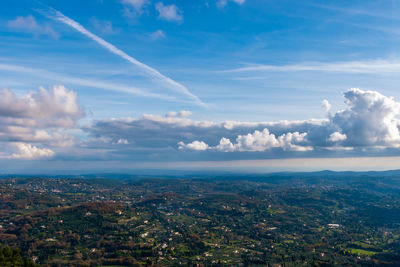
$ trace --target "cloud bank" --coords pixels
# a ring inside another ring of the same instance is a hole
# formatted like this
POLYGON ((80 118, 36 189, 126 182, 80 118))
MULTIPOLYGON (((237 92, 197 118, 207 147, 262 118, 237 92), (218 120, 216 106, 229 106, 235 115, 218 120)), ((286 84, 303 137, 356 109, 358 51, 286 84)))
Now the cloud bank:
POLYGON ((355 88, 343 92, 346 108, 332 113, 329 101, 324 101, 324 106, 327 112, 327 119, 312 119, 301 121, 260 122, 256 123, 228 121, 224 122, 200 121, 195 121, 189 118, 190 112, 170 113, 164 116, 144 114, 141 118, 110 119, 97 121, 85 129, 92 138, 87 144, 90 148, 100 146, 104 149, 110 149, 121 140, 127 141, 116 154, 120 153, 126 156, 134 153, 161 158, 168 153, 174 157, 179 158, 186 153, 198 157, 206 157, 225 159, 231 157, 263 157, 276 158, 296 155, 297 157, 317 155, 329 156, 329 153, 356 153, 361 154, 367 151, 379 152, 400 148, 399 118, 400 110, 400 103, 375 91, 366 91, 355 88))
POLYGON ((400 151, 400 132, 399 128, 400 102, 374 91, 366 91, 355 88, 343 92, 344 101, 346 105, 344 109, 333 111, 328 101, 323 102, 327 113, 326 118, 297 121, 257 122, 226 121, 222 122, 192 120, 190 111, 170 112, 163 116, 144 113, 140 118, 118 118, 97 120, 81 127, 76 123, 85 116, 83 109, 78 105, 76 93, 61 85, 48 89, 40 88, 23 95, 18 95, 7 89, 3 89, 0 93, 0 146, 4 152, 0 156, 17 159, 54 158, 92 160, 111 160, 172 161, 258 159, 364 156, 377 156, 398 155, 400 151), (79 135, 71 133, 79 130, 79 135))

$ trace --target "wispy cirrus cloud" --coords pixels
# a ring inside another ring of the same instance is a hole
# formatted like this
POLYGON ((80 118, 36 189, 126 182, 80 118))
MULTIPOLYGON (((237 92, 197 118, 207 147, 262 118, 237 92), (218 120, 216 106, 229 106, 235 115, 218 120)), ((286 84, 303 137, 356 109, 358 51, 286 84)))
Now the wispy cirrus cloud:
POLYGON ((103 80, 96 79, 82 78, 75 77, 41 69, 9 64, 0 63, 0 70, 8 72, 14 72, 35 77, 44 78, 54 81, 56 83, 61 83, 59 82, 75 85, 106 90, 109 91, 119 92, 143 97, 150 98, 159 99, 173 102, 184 103, 192 103, 191 101, 185 99, 170 95, 151 92, 143 88, 137 87, 130 85, 115 83, 103 80))
POLYGON ((330 62, 305 62, 292 64, 282 65, 255 64, 251 64, 247 66, 223 71, 221 72, 292 72, 325 72, 348 73, 382 74, 399 73, 400 71, 400 61, 382 60, 371 60, 369 61, 352 61, 330 62))
POLYGON ((121 2, 124 6, 124 15, 128 17, 140 16, 144 11, 145 7, 149 5, 151 1, 147 0, 121 0, 121 2))
POLYGON ((165 32, 161 30, 157 30, 155 31, 150 34, 149 35, 150 39, 155 40, 157 40, 165 38, 166 36, 165 32))
POLYGON ((8 27, 18 31, 28 32, 33 34, 36 35, 47 35, 57 39, 59 38, 59 34, 53 30, 53 28, 48 25, 40 25, 32 15, 29 15, 25 17, 23 16, 19 16, 17 17, 13 20, 8 21, 8 27))
POLYGON ((138 67, 142 70, 152 78, 163 82, 164 85, 173 90, 181 93, 185 95, 194 101, 194 103, 201 106, 205 106, 204 102, 201 101, 199 97, 190 92, 185 86, 166 76, 162 74, 157 70, 139 61, 105 40, 89 31, 80 24, 79 23, 64 15, 60 12, 54 9, 50 8, 50 13, 45 14, 50 18, 59 21, 66 25, 67 25, 91 39, 112 53, 118 56, 134 65, 138 67))
MULTIPOLYGON (((217 0, 217 5, 219 8, 223 8, 224 7, 228 4, 228 0, 222 0, 217 0)), ((229 0, 230 1, 231 1, 239 5, 240 5, 244 4, 246 0, 229 0)))
MULTIPOLYGON (((354 8, 356 7, 350 7, 338 6, 322 4, 318 4, 312 3, 314 4, 306 4, 308 5, 327 10, 335 11, 338 12, 354 16, 366 16, 371 17, 388 20, 393 20, 397 21, 400 20, 399 16, 395 14, 391 14, 387 12, 383 12, 379 10, 367 9, 364 7, 354 8)), ((393 10, 390 10, 394 13, 397 13, 393 10)))
POLYGON ((100 20, 95 17, 91 17, 90 21, 93 27, 98 31, 104 34, 114 34, 115 32, 115 30, 111 21, 104 21, 100 20))

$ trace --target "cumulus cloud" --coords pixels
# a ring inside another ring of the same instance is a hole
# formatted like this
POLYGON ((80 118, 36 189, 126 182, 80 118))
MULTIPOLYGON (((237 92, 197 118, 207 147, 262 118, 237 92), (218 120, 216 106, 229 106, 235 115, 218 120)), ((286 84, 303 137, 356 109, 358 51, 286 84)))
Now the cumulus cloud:
POLYGON ((250 133, 246 135, 239 135, 236 140, 237 141, 236 145, 233 146, 238 148, 237 149, 237 150, 242 151, 264 151, 269 149, 273 147, 279 147, 279 143, 274 134, 271 134, 267 128, 266 128, 262 131, 255 130, 253 134, 250 133))
POLYGON ((158 2, 155 7, 159 14, 158 18, 163 20, 170 21, 177 21, 179 22, 183 20, 183 14, 181 10, 174 4, 169 5, 165 5, 161 2, 158 2))
POLYGON ((339 132, 335 132, 333 133, 329 136, 328 140, 332 142, 336 142, 343 141, 347 139, 347 136, 346 135, 339 132))
POLYGON ((328 100, 324 99, 322 102, 322 106, 326 112, 329 112, 331 109, 331 105, 328 100))
POLYGON ((310 151, 314 149, 313 146, 308 146, 302 144, 308 143, 307 137, 307 133, 302 133, 296 132, 290 133, 292 132, 289 132, 282 135, 278 138, 280 145, 285 151, 310 151))
POLYGON ((193 141, 193 142, 186 144, 182 143, 184 142, 179 142, 178 145, 179 145, 179 149, 188 149, 192 150, 203 151, 209 149, 209 147, 205 142, 201 141, 193 141))
POLYGON ((235 151, 236 148, 235 147, 231 142, 230 139, 224 137, 220 139, 219 144, 214 148, 217 150, 224 152, 231 152, 235 151))
POLYGON ((12 158, 17 159, 34 159, 46 157, 51 157, 55 154, 54 153, 51 149, 43 148, 42 149, 27 143, 15 143, 14 146, 18 149, 18 153, 16 153, 12 154, 12 158))
POLYGON ((11 151, 18 149, 18 153, 11 154, 13 158, 24 158, 51 157, 54 153, 50 148, 41 148, 31 143, 49 147, 67 147, 72 146, 75 142, 75 137, 67 132, 70 129, 76 127, 76 122, 86 114, 78 104, 76 93, 59 84, 47 90, 41 87, 36 91, 31 91, 24 95, 18 95, 7 89, 0 90, 0 142, 11 151))
POLYGON ((182 147, 194 150, 198 150, 215 149, 223 152, 246 151, 254 152, 255 151, 261 152, 275 148, 281 148, 285 151, 308 151, 313 150, 313 147, 301 145, 307 143, 306 137, 307 133, 301 133, 296 132, 292 133, 286 133, 278 137, 273 134, 272 135, 266 127, 263 131, 255 131, 246 135, 240 135, 236 138, 236 142, 234 145, 229 139, 224 137, 220 140, 218 145, 211 147, 203 141, 195 141, 186 145, 182 142, 178 143, 181 149, 182 147))
POLYGON ((400 146, 399 118, 397 118, 400 112, 400 103, 395 101, 392 97, 387 97, 375 91, 364 91, 356 88, 352 88, 344 93, 345 102, 349 108, 339 111, 332 116, 331 123, 341 130, 341 132, 347 136, 346 144, 350 146, 400 146))
POLYGON ((41 35, 47 35, 52 37, 56 39, 59 37, 59 34, 52 29, 49 25, 39 25, 35 18, 31 15, 29 15, 25 17, 23 16, 18 16, 13 20, 8 21, 8 27, 19 31, 31 33, 38 36, 41 35))
POLYGON ((53 126, 68 127, 72 126, 76 120, 84 116, 84 112, 77 103, 77 96, 75 92, 69 90, 62 85, 51 87, 50 91, 40 86, 39 91, 32 91, 25 95, 21 96, 17 96, 11 91, 5 88, 0 91, 0 118, 4 118, 11 123, 15 125, 23 126, 27 125, 43 127, 49 127, 53 126))

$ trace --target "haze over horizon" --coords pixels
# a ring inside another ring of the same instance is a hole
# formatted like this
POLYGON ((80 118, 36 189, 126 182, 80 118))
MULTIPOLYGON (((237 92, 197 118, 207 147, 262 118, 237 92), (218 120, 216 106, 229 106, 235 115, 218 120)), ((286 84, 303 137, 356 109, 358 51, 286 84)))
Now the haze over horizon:
POLYGON ((379 170, 400 169, 400 99, 399 20, 400 2, 333 1, 321 3, 313 0, 301 1, 221 0, 187 1, 160 0, 68 1, 5 0, 1 2, 0 31, 0 166, 3 173, 54 173, 63 170, 77 172, 107 171, 113 172, 149 169, 172 170, 276 171, 287 170, 379 170))

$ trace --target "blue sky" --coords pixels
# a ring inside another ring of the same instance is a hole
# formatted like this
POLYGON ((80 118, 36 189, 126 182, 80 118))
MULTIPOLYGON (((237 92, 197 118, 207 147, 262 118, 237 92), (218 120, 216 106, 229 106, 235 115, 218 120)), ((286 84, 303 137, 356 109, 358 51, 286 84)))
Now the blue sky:
POLYGON ((0 164, 5 172, 66 170, 74 168, 91 171, 107 166, 106 170, 138 168, 184 168, 185 164, 194 168, 216 166, 227 168, 224 162, 241 161, 254 168, 254 162, 269 171, 277 159, 287 163, 279 169, 299 169, 302 165, 289 159, 304 160, 306 168, 354 168, 398 168, 396 159, 400 152, 400 138, 398 123, 400 93, 398 89, 400 68, 399 52, 400 36, 400 1, 303 1, 213 0, 186 1, 146 0, 116 0, 66 1, 2 0, 0 4, 0 88, 4 88, 0 99, 0 164), (365 158, 390 157, 392 165, 365 163, 365 158), (351 164, 345 166, 338 163, 340 158, 352 158, 351 164), (331 159, 325 163, 311 164, 309 159, 331 159))

